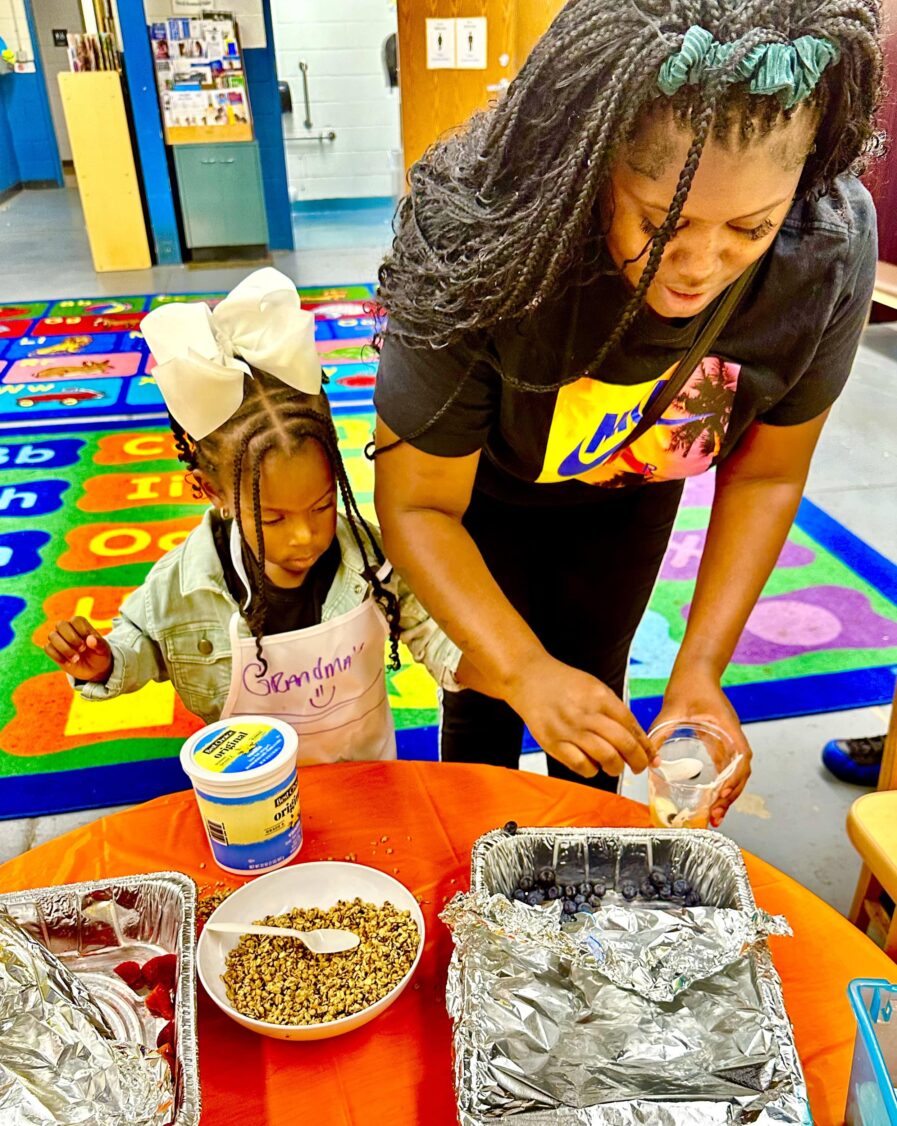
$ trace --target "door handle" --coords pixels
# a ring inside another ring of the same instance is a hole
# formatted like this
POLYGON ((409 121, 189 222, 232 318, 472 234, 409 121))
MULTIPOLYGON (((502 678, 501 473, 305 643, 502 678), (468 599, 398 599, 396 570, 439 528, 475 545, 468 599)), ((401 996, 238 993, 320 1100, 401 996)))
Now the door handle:
POLYGON ((211 165, 217 163, 216 158, 212 158, 208 159, 201 158, 200 161, 201 164, 211 165))

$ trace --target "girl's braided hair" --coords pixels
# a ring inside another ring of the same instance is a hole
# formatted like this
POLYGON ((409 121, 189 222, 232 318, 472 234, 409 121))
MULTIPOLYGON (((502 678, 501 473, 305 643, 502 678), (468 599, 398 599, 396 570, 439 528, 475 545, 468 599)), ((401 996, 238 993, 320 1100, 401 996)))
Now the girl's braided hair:
POLYGON ((314 396, 304 394, 254 368, 251 375, 244 376, 244 396, 241 406, 228 421, 200 441, 194 441, 173 417, 168 416, 179 458, 192 471, 200 471, 216 483, 223 483, 230 473, 235 504, 235 519, 243 545, 252 595, 247 608, 240 604, 240 611, 255 639, 258 659, 267 672, 261 645, 267 610, 265 587, 265 549, 261 514, 260 471, 266 453, 275 449, 287 454, 297 451, 308 440, 318 441, 329 461, 341 496, 344 511, 363 562, 363 572, 389 624, 391 668, 400 668, 398 652, 400 610, 397 597, 377 576, 385 558, 377 540, 358 508, 339 449, 338 439, 325 393, 314 396), (252 512, 258 543, 258 557, 249 549, 244 532, 243 487, 246 473, 249 477, 252 512))
MULTIPOLYGON (((393 247, 380 269, 378 299, 390 321, 384 331, 413 346, 441 347, 505 321, 523 318, 573 284, 586 284, 598 274, 604 233, 598 204, 615 156, 654 109, 669 105, 677 123, 691 131, 692 142, 665 220, 645 249, 647 260, 637 289, 585 374, 592 374, 619 342, 640 309, 670 237, 674 234, 708 136, 729 142, 736 128, 743 143, 765 135, 793 115, 773 96, 752 94, 744 82, 734 82, 737 65, 756 45, 789 42, 804 35, 826 38, 838 45, 841 59, 827 67, 809 99, 819 118, 815 147, 806 160, 798 191, 804 196, 827 191, 840 173, 859 170, 863 157, 875 148, 873 118, 881 93, 880 15, 877 0, 622 0, 569 0, 498 103, 473 117, 464 129, 434 144, 410 170, 410 190, 397 209, 393 247), (656 81, 661 64, 681 47, 686 30, 697 24, 721 42, 736 44, 727 62, 708 85, 682 87, 671 99, 660 94, 656 81)), ((529 389, 557 390, 558 384, 529 389)))

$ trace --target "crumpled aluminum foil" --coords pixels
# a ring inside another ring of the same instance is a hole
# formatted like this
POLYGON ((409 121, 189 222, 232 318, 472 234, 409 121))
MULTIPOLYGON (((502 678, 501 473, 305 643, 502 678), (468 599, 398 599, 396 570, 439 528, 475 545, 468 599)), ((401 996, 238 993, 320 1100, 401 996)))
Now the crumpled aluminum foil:
POLYGON ((6 1126, 89 1123, 93 1126, 159 1126, 169 1120, 174 1109, 170 1071, 164 1058, 137 1045, 114 1041, 109 1026, 89 993, 58 959, 25 933, 5 911, 0 911, 0 1121, 6 1126))
POLYGON ((110 1027, 86 987, 51 953, 17 924, 5 909, 0 907, 0 1121, 5 1126, 76 1126, 161 1126, 174 1116, 174 1097, 170 1069, 163 1057, 138 1045, 114 1040, 110 1027))
POLYGON ((652 1001, 671 1001, 682 991, 721 972, 746 955, 750 948, 771 935, 791 935, 792 931, 784 917, 774 917, 760 910, 748 911, 709 907, 663 909, 637 906, 607 906, 591 915, 578 916, 571 930, 594 956, 604 975, 620 987, 632 989, 652 1001))
MULTIPOLYGON (((196 888, 192 880, 180 872, 166 871, 130 876, 113 877, 0 894, 0 904, 30 939, 56 956, 97 1001, 117 1040, 153 1047, 163 1021, 153 1016, 114 972, 114 966, 127 959, 142 962, 161 953, 176 953, 178 964, 175 1011, 176 1071, 174 1109, 169 1116, 172 1126, 197 1126, 200 1119, 200 1101, 196 1020, 196 888)), ((89 1126, 96 1121, 88 1108, 78 1126, 89 1126)), ((0 1125, 8 1126, 7 1119, 0 1114, 0 1125)), ((0 1059, 3 1038, 0 1030, 0 1059)))
POLYGON ((476 892, 457 896, 444 909, 442 917, 460 941, 472 928, 485 927, 495 934, 540 943, 588 969, 596 965, 611 982, 654 1001, 671 1001, 684 989, 725 969, 768 935, 791 935, 791 930, 784 917, 774 917, 758 909, 751 911, 712 907, 690 908, 641 904, 610 904, 591 913, 581 913, 561 926, 561 907, 557 901, 537 909, 505 897, 476 892))
POLYGON ((522 1124, 582 1123, 591 1126, 655 1126, 809 1122, 805 1088, 764 936, 788 931, 785 923, 756 910, 738 850, 718 834, 691 831, 565 830, 487 834, 473 849, 472 894, 455 898, 443 912, 456 941, 447 986, 448 1010, 455 1022, 455 1068, 460 1122, 473 1126, 511 1114, 522 1124), (512 888, 521 873, 548 863, 571 879, 600 877, 612 888, 622 873, 659 862, 670 863, 703 891, 713 887, 717 908, 665 910, 655 906, 624 906, 609 892, 606 906, 560 928, 558 905, 533 909, 493 893, 512 888))

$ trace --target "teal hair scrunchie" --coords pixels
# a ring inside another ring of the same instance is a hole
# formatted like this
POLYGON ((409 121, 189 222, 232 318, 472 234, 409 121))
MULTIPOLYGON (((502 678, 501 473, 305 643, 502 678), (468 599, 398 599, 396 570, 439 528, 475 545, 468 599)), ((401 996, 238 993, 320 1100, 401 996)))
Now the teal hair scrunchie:
POLYGON ((679 51, 670 56, 662 65, 658 77, 658 85, 662 92, 670 96, 686 84, 696 84, 698 74, 709 49, 716 44, 712 33, 694 24, 686 32, 679 51))
MULTIPOLYGON (((812 93, 827 65, 840 57, 839 47, 829 40, 812 36, 803 36, 789 43, 770 43, 753 47, 736 67, 733 76, 734 81, 747 81, 751 92, 760 95, 776 95, 785 109, 791 109, 812 93)), ((696 25, 687 30, 679 49, 662 63, 656 83, 663 94, 672 97, 683 85, 700 85, 725 66, 738 44, 717 42, 709 31, 696 25)))

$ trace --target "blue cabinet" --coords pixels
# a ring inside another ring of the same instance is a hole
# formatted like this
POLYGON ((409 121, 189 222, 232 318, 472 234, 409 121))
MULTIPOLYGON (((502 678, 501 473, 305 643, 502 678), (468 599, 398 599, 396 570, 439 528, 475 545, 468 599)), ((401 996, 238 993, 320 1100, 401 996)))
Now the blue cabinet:
POLYGON ((268 236, 257 142, 232 142, 174 146, 175 165, 187 244, 191 249, 220 246, 267 245, 268 236))

